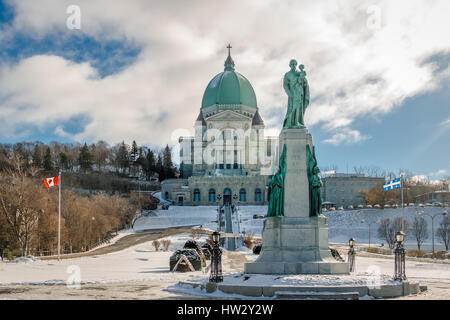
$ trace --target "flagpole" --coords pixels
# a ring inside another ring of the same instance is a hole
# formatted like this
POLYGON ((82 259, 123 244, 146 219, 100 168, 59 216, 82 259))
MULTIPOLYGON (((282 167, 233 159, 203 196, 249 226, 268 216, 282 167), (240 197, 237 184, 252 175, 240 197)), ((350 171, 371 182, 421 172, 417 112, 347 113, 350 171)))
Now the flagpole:
POLYGON ((59 170, 58 187, 58 260, 60 260, 60 248, 61 224, 61 170, 59 170))
POLYGON ((403 176, 401 173, 400 177, 401 187, 401 195, 402 211, 402 231, 405 232, 404 227, 404 219, 405 221, 404 212, 404 204, 403 187, 403 176))

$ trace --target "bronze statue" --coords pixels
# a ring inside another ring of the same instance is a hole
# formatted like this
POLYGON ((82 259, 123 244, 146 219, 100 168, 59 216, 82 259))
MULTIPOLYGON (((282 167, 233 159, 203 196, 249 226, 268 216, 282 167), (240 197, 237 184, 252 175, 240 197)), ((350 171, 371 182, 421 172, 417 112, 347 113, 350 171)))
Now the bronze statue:
POLYGON ((315 148, 313 147, 312 153, 309 145, 306 146, 307 166, 307 171, 309 183, 309 190, 310 216, 319 216, 322 212, 322 207, 321 188, 322 184, 319 175, 320 170, 317 164, 315 153, 315 148))
POLYGON ((268 194, 269 201, 267 217, 284 216, 284 181, 286 173, 286 145, 284 145, 282 154, 280 158, 279 165, 277 172, 269 177, 268 194))
POLYGON ((297 60, 291 60, 289 65, 290 65, 291 70, 285 74, 283 81, 283 87, 288 96, 288 107, 286 116, 284 121, 283 128, 304 128, 304 114, 309 104, 310 96, 309 91, 309 87, 303 65, 300 65, 300 71, 297 71, 297 60))

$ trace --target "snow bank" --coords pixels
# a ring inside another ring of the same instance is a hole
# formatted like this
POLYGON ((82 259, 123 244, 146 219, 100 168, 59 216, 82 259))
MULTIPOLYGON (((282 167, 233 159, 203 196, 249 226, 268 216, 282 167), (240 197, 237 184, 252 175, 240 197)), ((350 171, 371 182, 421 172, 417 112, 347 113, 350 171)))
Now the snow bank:
MULTIPOLYGON (((358 243, 369 243, 369 227, 368 222, 372 223, 371 228, 371 244, 386 242, 377 238, 377 226, 376 221, 388 218, 394 219, 402 216, 402 208, 392 208, 382 210, 378 209, 366 209, 335 211, 328 211, 323 214, 327 217, 327 221, 329 228, 329 241, 345 243, 352 237, 356 238, 358 243)), ((185 207, 172 206, 167 210, 156 210, 157 217, 145 217, 138 220, 135 225, 135 230, 140 230, 192 225, 201 225, 204 229, 217 230, 217 206, 207 206, 185 207)), ((238 206, 240 221, 240 231, 257 236, 261 237, 264 221, 266 219, 253 219, 253 215, 261 215, 265 216, 267 212, 267 206, 238 206)), ((412 224, 414 218, 419 212, 423 211, 427 214, 435 215, 444 211, 444 209, 439 207, 406 207, 404 210, 404 217, 412 224)), ((426 250, 431 250, 431 218, 424 216, 428 224, 430 237, 422 247, 426 250)), ((408 249, 416 249, 416 244, 413 238, 407 238, 405 244, 408 249)), ((435 245, 437 250, 444 250, 444 246, 436 238, 435 245)), ((436 230, 440 222, 439 217, 435 221, 435 228, 436 230)))

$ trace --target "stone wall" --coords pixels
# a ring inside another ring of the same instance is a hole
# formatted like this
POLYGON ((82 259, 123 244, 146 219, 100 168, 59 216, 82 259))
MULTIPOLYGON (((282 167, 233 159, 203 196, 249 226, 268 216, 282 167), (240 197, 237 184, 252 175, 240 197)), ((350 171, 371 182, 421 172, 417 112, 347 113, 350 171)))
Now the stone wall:
POLYGON ((223 198, 224 190, 227 188, 231 189, 232 197, 236 195, 238 199, 233 199, 232 202, 241 205, 262 205, 267 204, 267 191, 266 189, 268 176, 214 176, 212 177, 190 177, 188 180, 189 187, 191 194, 191 198, 194 205, 214 205, 223 204, 223 198), (246 190, 246 202, 240 202, 239 200, 241 188, 246 190), (209 202, 209 189, 215 189, 215 202, 209 202), (255 193, 256 189, 261 189, 261 202, 255 202, 255 193), (200 190, 200 201, 194 203, 194 193, 196 189, 200 190), (222 197, 219 202, 217 198, 220 193, 222 197))

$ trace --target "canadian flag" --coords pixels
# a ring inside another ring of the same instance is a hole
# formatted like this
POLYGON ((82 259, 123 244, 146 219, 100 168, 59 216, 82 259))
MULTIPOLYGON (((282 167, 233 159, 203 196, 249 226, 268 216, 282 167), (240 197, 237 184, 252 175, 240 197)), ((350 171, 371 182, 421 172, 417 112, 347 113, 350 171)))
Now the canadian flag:
POLYGON ((59 176, 54 176, 56 177, 48 178, 43 179, 44 184, 47 189, 54 186, 58 186, 58 180, 59 176))

